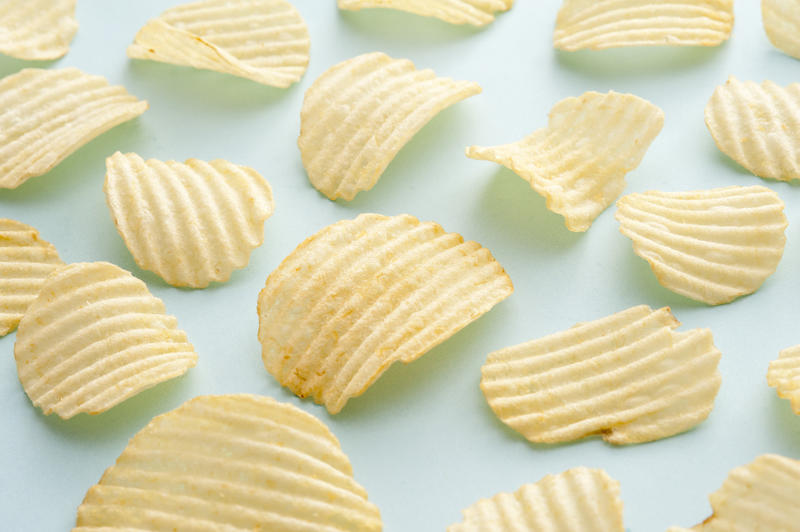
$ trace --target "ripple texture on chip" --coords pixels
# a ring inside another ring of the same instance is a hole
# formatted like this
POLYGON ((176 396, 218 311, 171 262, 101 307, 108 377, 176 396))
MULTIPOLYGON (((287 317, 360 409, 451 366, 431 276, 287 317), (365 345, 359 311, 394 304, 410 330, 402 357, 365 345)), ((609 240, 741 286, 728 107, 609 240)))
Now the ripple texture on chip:
POLYGON ((484 26, 494 21, 495 13, 509 10, 513 4, 513 0, 338 0, 338 8, 349 10, 358 10, 366 8, 389 8, 404 11, 418 15, 432 17, 454 24, 469 24, 477 26, 484 26))
POLYGON ((647 261, 660 283, 673 292, 712 305, 723 304, 756 291, 776 269, 782 257, 786 240, 784 233, 788 223, 783 211, 785 205, 775 192, 762 186, 734 186, 703 191, 683 192, 662 192, 654 191, 627 195, 619 200, 616 217, 620 224, 620 232, 632 240, 634 252, 647 261))
POLYGON ((580 323, 565 331, 491 353, 482 369, 481 388, 491 408, 503 422, 533 442, 552 443, 570 441, 597 434, 612 444, 641 443, 671 436, 688 430, 706 419, 712 409, 721 380, 717 367, 721 355, 714 345, 711 331, 705 328, 675 333, 679 324, 667 307, 654 311, 646 306, 637 306, 610 316, 586 323, 580 323))
POLYGON ((310 42, 307 26, 298 11, 286 0, 204 0, 171 8, 141 28, 127 51, 129 57, 186 66, 230 74, 284 89, 301 79, 308 65, 310 42))
POLYGON ((535 483, 523 485, 515 493, 500 493, 490 498, 480 500, 463 511, 464 522, 449 526, 446 532, 495 532, 502 531, 525 532, 624 532, 623 515, 623 505, 620 495, 620 485, 603 470, 577 467, 556 475, 548 475, 535 483))
POLYGON ((800 59, 800 0, 762 0, 762 18, 765 31, 769 39, 774 46, 785 53, 796 58, 800 59))
POLYGON ((588 92, 579 97, 568 98, 557 103, 550 112, 548 126, 538 130, 518 142, 494 147, 469 146, 466 153, 469 158, 492 161, 507 167, 524 179, 547 200, 547 208, 563 216, 568 229, 577 232, 587 231, 597 216, 617 199, 625 187, 625 175, 637 167, 663 126, 664 116, 660 108, 645 100, 630 94, 612 92, 605 94, 588 92))
POLYGON ((371 189, 395 156, 410 139, 442 110, 457 102, 481 92, 478 83, 437 77, 431 69, 417 70, 411 61, 394 59, 382 53, 368 53, 339 63, 322 74, 306 92, 301 112, 301 130, 298 142, 304 167, 313 186, 329 198, 351 200, 358 192, 371 189))
POLYGON ((240 394, 196 397, 169 413, 158 416, 133 437, 116 462, 88 492, 78 510, 75 532, 170 531, 176 530, 246 532, 380 532, 382 525, 378 508, 367 500, 367 493, 354 479, 351 465, 336 438, 323 423, 298 408, 266 397, 240 394))
POLYGON ((600 50, 617 47, 636 46, 718 46, 729 38, 733 27, 734 19, 733 0, 565 0, 558 14, 553 45, 558 49, 573 51, 584 49, 600 50))
POLYGON ((781 351, 778 359, 770 362, 767 377, 768 384, 776 389, 779 396, 790 401, 794 412, 800 415, 800 346, 796 346, 781 351))
POLYGON ((0 80, 0 188, 16 188, 28 179, 46 173, 77 149, 108 130, 143 113, 148 107, 147 102, 138 100, 121 86, 111 86, 104 77, 87 74, 75 68, 53 69, 25 69, 0 80))
POLYGON ((53 60, 61 57, 68 52, 70 43, 77 32, 78 24, 75 18, 76 0, 3 0, 0 4, 0 53, 25 60, 53 60))
POLYGON ((365 213, 353 220, 345 220, 327 227, 305 241, 269 276, 258 300, 259 332, 265 367, 282 384, 301 397, 311 396, 333 413, 338 413, 350 398, 360 395, 395 361, 412 362, 488 311, 514 291, 509 277, 487 249, 454 233, 446 233, 437 223, 422 223, 410 215, 390 217, 365 213))
POLYGON ((19 377, 25 391, 33 403, 47 414, 56 413, 65 420, 79 413, 97 414, 105 411, 134 395, 159 383, 181 375, 196 364, 197 355, 174 317, 166 314, 163 302, 150 294, 145 284, 123 269, 107 262, 69 264, 57 269, 46 279, 36 300, 31 304, 20 322, 14 350, 19 377))
POLYGON ((265 179, 253 169, 221 160, 206 162, 191 158, 184 163, 174 161, 144 160, 136 154, 123 154, 118 152, 106 160, 107 172, 104 190, 111 213, 118 230, 140 268, 155 272, 171 285, 204 288, 212 281, 223 282, 229 279, 232 271, 247 265, 251 251, 263 243, 263 223, 273 212, 273 201, 271 188, 265 179))

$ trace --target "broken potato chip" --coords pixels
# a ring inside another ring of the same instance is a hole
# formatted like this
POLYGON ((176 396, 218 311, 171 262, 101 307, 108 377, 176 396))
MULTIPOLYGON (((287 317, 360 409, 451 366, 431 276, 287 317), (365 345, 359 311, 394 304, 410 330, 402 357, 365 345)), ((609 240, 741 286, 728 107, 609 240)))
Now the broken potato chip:
POLYGON ((655 311, 646 306, 638 306, 589 323, 580 323, 565 331, 491 353, 482 369, 481 388, 490 406, 500 420, 533 442, 544 443, 566 442, 598 434, 611 444, 629 444, 646 442, 668 437, 688 430, 706 419, 712 409, 721 381, 717 366, 721 355, 714 345, 711 332, 706 329, 674 332, 680 324, 666 307, 655 311))
POLYGON ((548 126, 538 130, 518 142, 494 147, 469 146, 466 153, 469 158, 492 161, 507 167, 529 182, 532 187, 547 200, 547 208, 563 216, 569 231, 580 232, 588 230, 595 218, 619 196, 625 187, 625 175, 638 166, 652 142, 662 129, 665 114, 658 107, 645 100, 630 94, 620 94, 613 91, 607 94, 588 92, 577 98, 568 98, 557 103, 550 112, 548 126))
POLYGON ((478 83, 436 77, 432 70, 416 70, 412 61, 393 59, 382 53, 370 53, 347 60, 331 68, 320 76, 305 93, 301 114, 301 130, 298 143, 304 167, 313 186, 332 200, 340 198, 350 201, 358 192, 371 189, 400 149, 425 125, 441 111, 459 101, 482 92, 478 83))
POLYGON ((240 394, 196 397, 174 410, 156 417, 132 438, 113 466, 106 470, 98 484, 90 488, 78 510, 75 532, 147 530, 349 532, 379 532, 382 528, 379 509, 367 500, 367 493, 354 479, 351 465, 336 438, 322 422, 294 406, 260 396, 240 394))
POLYGON ((789 400, 794 412, 800 415, 800 345, 781 351, 778 359, 770 362, 767 377, 767 381, 769 386, 776 388, 779 397, 789 400))
POLYGON ((63 56, 69 51, 69 46, 77 31, 78 25, 75 16, 76 0, 4 0, 0 6, 0 53, 24 60, 54 60, 63 56))
POLYGON ((800 0, 762 0, 762 18, 765 31, 771 43, 778 49, 791 56, 800 59, 800 0))
POLYGON ((404 11, 423 16, 434 17, 452 24, 469 24, 477 26, 484 26, 494 21, 495 12, 503 12, 509 10, 513 4, 513 0, 338 0, 338 8, 348 10, 360 10, 366 8, 389 8, 404 11))
POLYGON ((659 282, 671 291, 710 305, 720 305, 754 292, 775 272, 783 254, 786 238, 784 233, 788 223, 783 211, 785 205, 775 192, 762 186, 734 186, 703 191, 669 193, 654 191, 627 195, 619 200, 616 216, 622 233, 633 241, 634 252, 649 263, 659 282))
POLYGON ((191 158, 184 163, 173 161, 144 160, 136 154, 124 154, 117 152, 106 160, 107 172, 104 190, 115 225, 139 267, 155 272, 171 285, 184 287, 203 288, 213 281, 223 282, 228 280, 233 270, 247 265, 251 251, 263 243, 263 223, 274 212, 271 188, 265 179, 253 169, 221 160, 206 162, 191 158))
POLYGON ((173 316, 166 315, 163 302, 151 295, 145 284, 122 269, 107 262, 71 264, 58 268, 46 278, 37 297, 30 305, 20 321, 14 349, 20 383, 33 403, 48 415, 54 412, 65 420, 79 413, 97 414, 107 410, 128 398, 161 382, 180 376, 196 364, 197 355, 173 316))
POLYGON ((342 221, 325 228, 302 243, 268 278, 258 300, 259 334, 265 368, 282 384, 301 397, 311 396, 331 413, 338 413, 350 398, 360 395, 395 361, 412 362, 488 311, 514 291, 511 280, 489 251, 475 242, 465 242, 460 235, 446 232, 436 223, 421 223, 410 215, 388 217, 375 214, 363 214, 353 220, 342 221))

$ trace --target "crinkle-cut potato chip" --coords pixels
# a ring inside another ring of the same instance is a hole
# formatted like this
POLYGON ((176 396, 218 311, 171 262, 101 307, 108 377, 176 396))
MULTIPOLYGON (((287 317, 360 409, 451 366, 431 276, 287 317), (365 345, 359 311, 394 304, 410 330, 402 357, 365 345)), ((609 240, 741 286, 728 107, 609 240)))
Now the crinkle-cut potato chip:
POLYGON ((477 26, 484 26, 494 21, 495 13, 509 10, 513 4, 513 0, 338 0, 338 8, 349 10, 360 10, 366 8, 389 8, 404 11, 418 15, 432 17, 454 24, 469 24, 477 26))
POLYGON ((623 505, 620 495, 620 485, 603 470, 577 467, 556 475, 547 475, 535 483, 525 484, 513 493, 500 493, 488 499, 482 499, 463 511, 464 517, 463 522, 449 526, 446 532, 495 532, 502 531, 525 532, 624 532, 623 515, 623 505))
POLYGON ((298 142, 304 167, 313 186, 332 200, 340 198, 350 201, 358 192, 371 189, 395 156, 410 139, 442 110, 457 102, 481 92, 478 83, 437 77, 432 70, 417 70, 411 61, 394 59, 382 53, 368 53, 339 63, 322 74, 306 92, 301 112, 301 130, 298 142))
POLYGON ((570 51, 585 49, 599 50, 618 47, 635 46, 718 46, 730 37, 734 22, 733 0, 564 0, 557 17, 554 39, 555 48, 570 51))
POLYGON ((161 382, 180 376, 196 364, 197 355, 182 330, 178 330, 176 317, 167 315, 162 301, 150 294, 145 284, 123 269, 107 262, 71 264, 58 268, 46 278, 37 297, 30 305, 20 321, 14 349, 19 378, 25 391, 33 403, 47 414, 56 413, 65 420, 79 413, 97 414, 107 410, 128 398, 161 382))
POLYGON ((721 380, 717 367, 721 355, 714 345, 711 330, 697 329, 684 332, 673 331, 680 325, 667 307, 654 311, 647 306, 637 306, 610 316, 586 323, 580 323, 565 331, 491 353, 482 369, 481 388, 490 406, 500 420, 533 442, 552 443, 570 441, 597 434, 612 444, 629 444, 646 442, 671 436, 686 431, 703 421, 711 411, 721 380))
POLYGON ((363 214, 353 220, 344 220, 324 228, 297 247, 268 278, 258 300, 259 334, 265 367, 282 384, 301 397, 311 396, 333 413, 338 413, 350 398, 360 395, 395 361, 412 362, 488 311, 512 293, 513 285, 504 270, 487 249, 454 233, 446 233, 442 227, 432 222, 422 223, 410 215, 388 217, 375 214, 363 214))
POLYGON ((663 127, 664 115, 660 108, 645 100, 630 94, 620 94, 613 91, 607 94, 588 92, 579 97, 571 97, 557 103, 550 112, 548 126, 538 130, 518 142, 494 147, 469 146, 466 153, 469 158, 492 161, 507 167, 529 182, 532 187, 547 200, 547 208, 563 216, 569 231, 580 232, 588 230, 595 218, 619 196, 625 187, 625 175, 638 166, 650 145, 663 127))
POLYGON ((133 437, 114 465, 105 471, 98 484, 90 488, 78 510, 75 532, 171 531, 175 530, 245 532, 380 532, 382 525, 379 509, 367 500, 367 492, 354 480, 352 468, 337 439, 322 422, 296 407, 261 396, 240 394, 196 397, 169 413, 158 416, 133 437))
POLYGON ((273 212, 272 190, 266 180, 253 169, 221 160, 206 162, 191 158, 184 163, 173 161, 144 160, 135 153, 124 154, 117 152, 106 160, 107 172, 104 190, 111 213, 118 230, 140 268, 155 272, 171 285, 203 288, 213 281, 223 282, 228 280, 233 270, 247 265, 251 251, 263 243, 263 223, 273 212))
POLYGON ((723 304, 756 291, 776 269, 782 257, 786 240, 784 233, 788 223, 783 211, 785 205, 776 193, 762 186, 734 186, 703 191, 681 192, 664 192, 654 191, 627 195, 619 200, 616 217, 620 224, 620 232, 632 240, 634 252, 647 261, 660 283, 671 291, 710 305, 723 304))
POLYGON ((50 243, 41 239, 37 230, 30 226, 14 220, 0 218, 0 336, 4 336, 14 330, 28 307, 35 299, 46 277, 63 263, 59 257, 55 247, 50 243))
POLYGON ((770 362, 767 377, 767 381, 769 386, 776 388, 779 397, 790 400, 793 411, 800 416, 800 346, 796 346, 781 351, 778 359, 770 362))
POLYGON ((0 4, 0 53, 25 60, 53 60, 63 56, 69 51, 69 45, 77 32, 78 24, 75 18, 76 0, 3 0, 0 4))
POLYGON ((769 39, 774 46, 785 53, 796 58, 800 59, 800 0, 762 0, 762 18, 765 31, 769 39))
POLYGON ((750 81, 742 82, 731 76, 724 85, 717 87, 705 109, 705 122, 719 149, 735 161, 757 176, 787 181, 800 178, 800 83, 793 83, 783 88, 768 80, 760 84, 750 81))
POLYGON ((46 173, 79 148, 104 132, 143 113, 148 107, 147 102, 138 100, 121 86, 110 86, 105 77, 87 74, 75 68, 51 70, 31 68, 19 71, 0 80, 0 188, 16 188, 30 178, 46 173))
POLYGON ((161 62, 230 74, 266 85, 285 88, 301 79, 308 65, 310 44, 308 30, 305 22, 295 8, 285 0, 202 0, 171 8, 141 28, 127 51, 128 57, 161 62))

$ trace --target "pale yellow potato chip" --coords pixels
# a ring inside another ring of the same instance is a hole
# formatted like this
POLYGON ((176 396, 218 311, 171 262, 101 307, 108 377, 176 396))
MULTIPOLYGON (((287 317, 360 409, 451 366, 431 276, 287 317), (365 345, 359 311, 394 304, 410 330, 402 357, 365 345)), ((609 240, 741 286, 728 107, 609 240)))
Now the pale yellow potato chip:
POLYGON ((774 46, 787 54, 796 58, 800 58, 800 0, 762 0, 762 18, 765 31, 769 39, 774 46))
POLYGON ((375 214, 363 214, 353 220, 345 220, 324 228, 301 244, 268 278, 258 300, 259 334, 265 367, 282 384, 301 397, 311 396, 333 413, 338 413, 350 398, 360 395, 395 361, 412 362, 488 311, 514 291, 511 280, 487 249, 454 233, 447 233, 436 223, 421 223, 410 215, 388 217, 375 214))
POLYGON ((110 86, 105 78, 87 74, 75 68, 57 70, 25 69, 0 80, 0 188, 15 188, 29 179, 46 173, 80 147, 111 128, 142 114, 148 107, 147 102, 138 100, 121 86, 110 86))
POLYGON ((564 0, 557 17, 554 39, 555 48, 570 51, 585 49, 598 50, 617 47, 634 46, 718 46, 730 37, 734 21, 733 0, 564 0))
POLYGON ((651 192, 627 195, 619 200, 616 217, 620 224, 620 232, 632 240, 634 252, 649 263, 659 282, 668 289, 692 299, 714 305, 727 303, 739 297, 755 292, 776 269, 782 257, 786 240, 784 233, 788 223, 783 211, 785 205, 775 192, 761 186, 733 186, 703 191, 683 192, 651 192))
POLYGON ((68 52, 70 43, 77 32, 78 24, 75 18, 76 0, 3 0, 0 4, 0 53, 25 60, 53 60, 61 57, 68 52))
POLYGON ((159 383, 181 375, 196 364, 197 355, 173 316, 166 315, 162 301, 151 295, 145 284, 123 269, 107 262, 69 264, 58 268, 46 278, 37 297, 30 305, 20 321, 14 349, 19 378, 25 391, 33 403, 47 414, 56 413, 65 420, 79 413, 97 414, 107 410, 128 398, 159 383))
POLYGON ((196 397, 169 413, 158 416, 133 437, 114 465, 105 471, 98 484, 90 488, 78 510, 75 532, 172 531, 283 532, 380 532, 382 525, 379 509, 367 500, 367 493, 354 479, 351 465, 336 438, 321 421, 293 406, 260 396, 240 394, 196 397))
POLYGON ((794 412, 800 415, 800 346, 796 346, 781 351, 778 359, 770 362, 767 377, 767 381, 769 386, 776 388, 779 397, 789 400, 794 412))
POLYGON ((247 265, 251 251, 263 243, 263 223, 273 213, 273 201, 271 189, 267 181, 253 169, 221 160, 206 162, 191 158, 184 163, 173 161, 144 160, 135 153, 124 154, 117 152, 106 160, 107 174, 104 188, 108 205, 117 228, 139 267, 155 272, 171 285, 204 288, 212 281, 223 282, 228 280, 233 270, 247 265))
POLYGON ((59 257, 55 247, 50 243, 41 239, 37 230, 23 223, 8 219, 0 219, 0 336, 4 336, 15 329, 27 308, 36 297, 46 277, 63 263, 59 257))
POLYGON ((547 475, 535 483, 522 485, 515 493, 500 493, 490 498, 480 500, 463 511, 464 522, 449 526, 446 532, 496 532, 500 531, 519 532, 624 532, 623 515, 623 505, 620 495, 620 485, 603 470, 577 467, 556 475, 547 475))
POLYGON ((768 80, 760 84, 750 81, 742 82, 731 76, 726 83, 715 90, 705 109, 705 122, 719 149, 738 163, 757 176, 787 181, 800 178, 800 83, 793 83, 783 88, 768 80))
POLYGON ((637 167, 652 142, 662 129, 664 117, 663 112, 650 102, 630 94, 620 94, 613 91, 607 94, 588 92, 577 98, 568 98, 557 103, 550 112, 548 125, 515 143, 492 147, 469 146, 466 153, 469 158, 493 161, 507 167, 529 182, 532 187, 547 200, 547 208, 564 216, 567 229, 577 232, 587 231, 595 218, 617 198, 625 187, 625 175, 637 167))
POLYGON ((298 142, 304 167, 312 184, 330 199, 352 200, 358 192, 371 189, 395 156, 411 138, 442 110, 459 101, 482 92, 478 83, 437 77, 431 70, 416 70, 412 61, 393 59, 382 53, 369 53, 339 63, 322 74, 306 92, 301 113, 301 130, 298 142))
POLYGON ((674 332, 680 324, 666 307, 655 311, 646 306, 639 306, 587 323, 580 323, 565 331, 491 353, 482 369, 481 388, 491 408, 503 422, 533 442, 550 443, 570 441, 597 434, 612 444, 633 444, 664 438, 686 431, 703 421, 710 413, 721 382, 717 366, 721 355, 714 345, 711 332, 707 329, 674 332))
POLYGON ((285 88, 301 79, 308 65, 310 44, 307 26, 297 10, 286 0, 202 0, 170 8, 141 28, 127 51, 128 57, 156 61, 225 73, 245 78, 267 85, 285 88))
POLYGON ((494 21, 495 13, 509 10, 513 4, 513 0, 338 0, 338 8, 349 10, 360 10, 366 8, 387 8, 399 10, 423 16, 434 17, 452 24, 469 24, 477 26, 484 26, 494 21))

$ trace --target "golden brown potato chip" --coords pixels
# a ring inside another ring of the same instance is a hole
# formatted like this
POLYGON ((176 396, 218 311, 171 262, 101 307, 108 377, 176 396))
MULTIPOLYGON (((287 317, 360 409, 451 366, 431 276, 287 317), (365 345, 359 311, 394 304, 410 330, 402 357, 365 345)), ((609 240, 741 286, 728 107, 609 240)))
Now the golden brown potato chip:
POLYGON ((776 48, 796 58, 800 58, 800 0, 762 0, 762 16, 764 28, 769 39, 776 48))
POLYGON ((404 11, 423 16, 435 17, 452 24, 471 24, 477 26, 483 26, 490 23, 494 20, 494 13, 506 11, 512 7, 514 0, 338 0, 338 8, 349 10, 360 10, 366 8, 389 8, 404 11))
POLYGON ((378 508, 367 500, 367 493, 353 478, 352 468, 337 439, 322 422, 296 407, 265 397, 241 394, 197 397, 168 413, 158 416, 133 437, 114 465, 105 472, 97 485, 90 488, 78 510, 75 532, 181 531, 346 532, 380 532, 382 525, 378 508))
POLYGON ((0 6, 0 53, 26 60, 50 60, 59 58, 66 54, 69 49, 69 45, 78 29, 75 13, 76 0, 4 0, 0 6))
POLYGON ((514 291, 510 279, 488 250, 474 242, 465 242, 460 235, 446 232, 436 223, 421 223, 410 215, 387 217, 375 214, 364 214, 353 220, 342 221, 325 228, 302 243, 269 277, 258 301, 259 335, 265 367, 282 384, 301 397, 311 396, 333 413, 339 412, 348 400, 362 393, 395 361, 407 363, 418 358, 488 311, 514 291))
POLYGON ((459 101, 482 91, 477 83, 436 77, 432 70, 416 70, 411 61, 393 59, 382 53, 370 53, 347 60, 331 68, 321 75, 306 92, 301 113, 301 131, 298 141, 303 163, 313 186, 332 200, 339 198, 350 200, 360 191, 371 189, 400 149, 425 125, 442 110, 459 101))
POLYGON ((778 359, 770 362, 767 375, 767 379, 769 386, 776 388, 778 395, 782 398, 790 400, 794 412, 800 415, 800 345, 781 351, 778 359))

